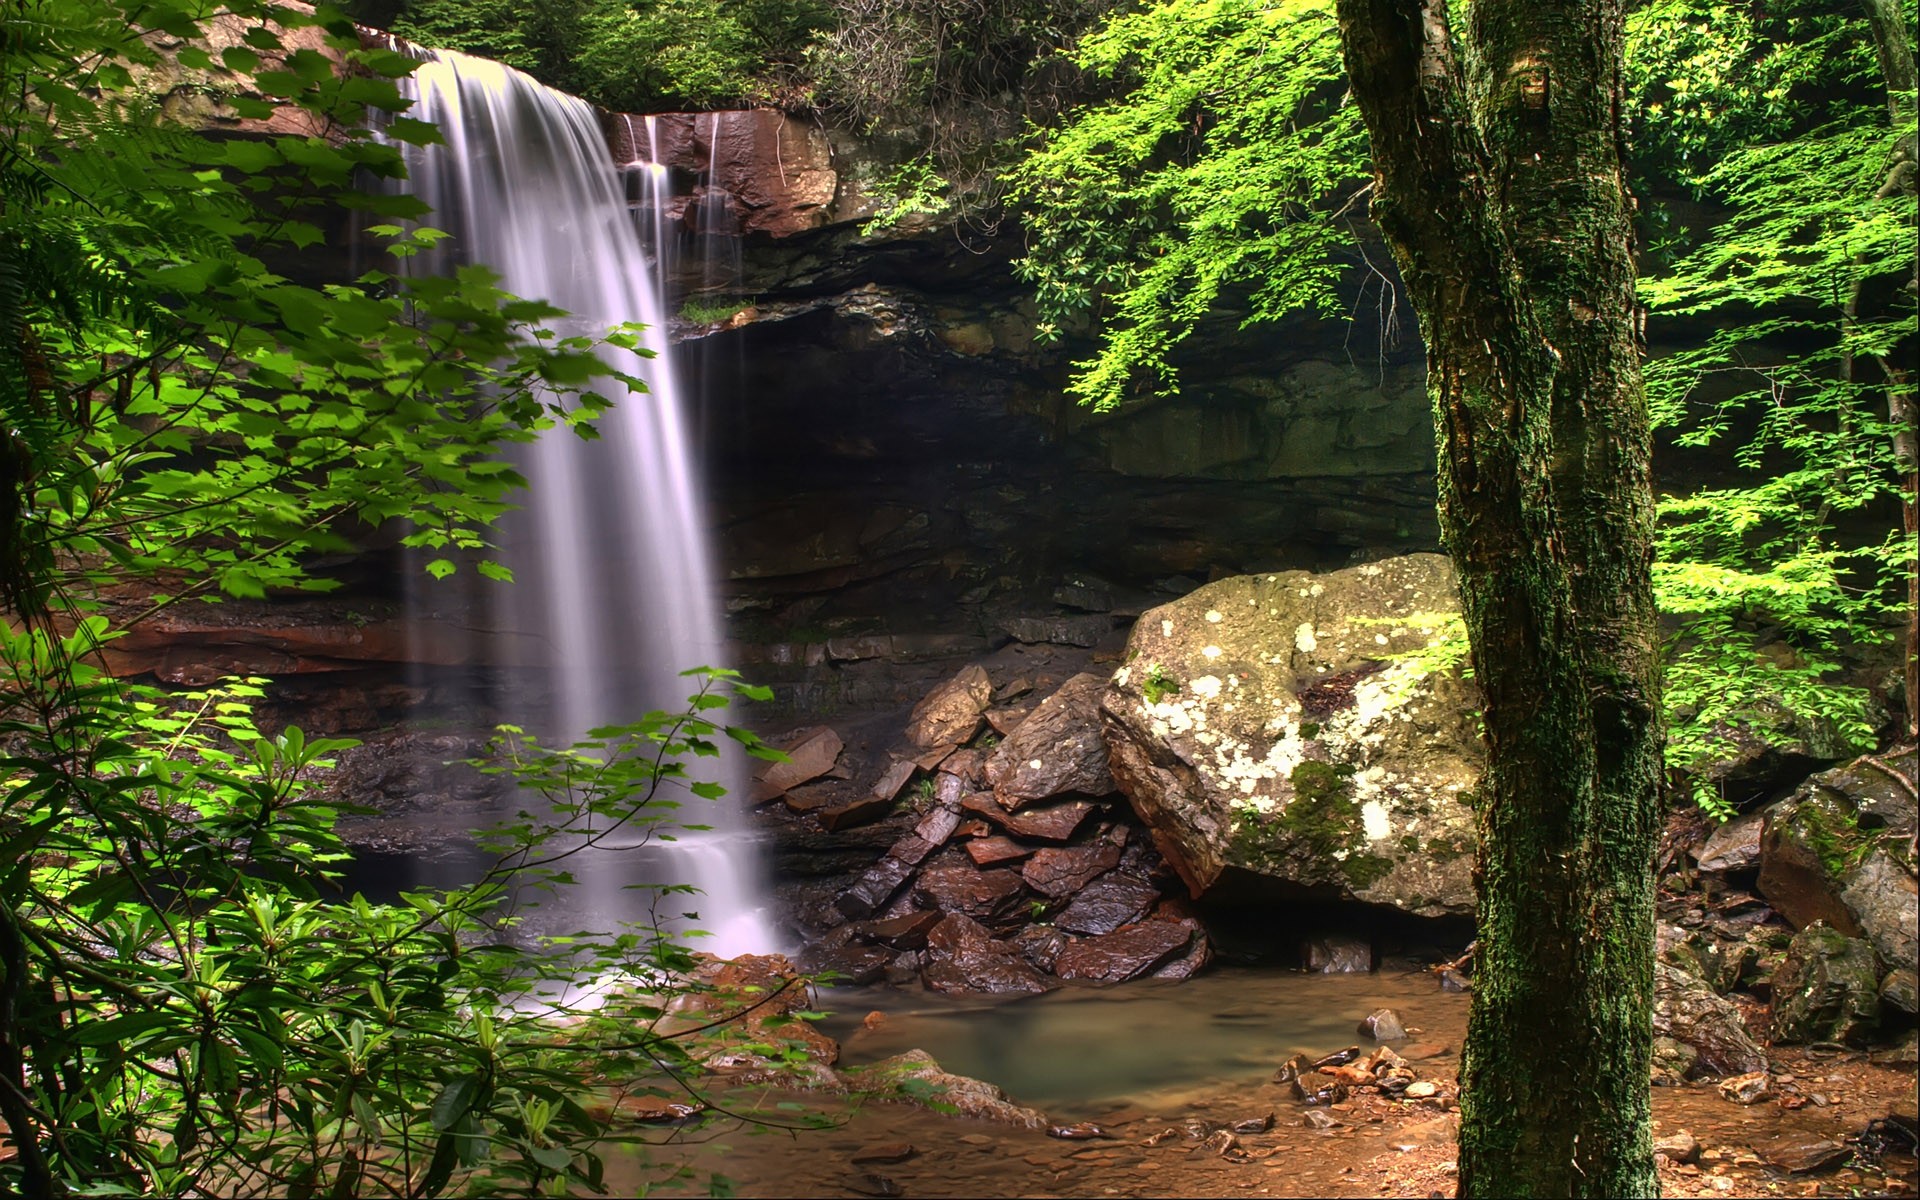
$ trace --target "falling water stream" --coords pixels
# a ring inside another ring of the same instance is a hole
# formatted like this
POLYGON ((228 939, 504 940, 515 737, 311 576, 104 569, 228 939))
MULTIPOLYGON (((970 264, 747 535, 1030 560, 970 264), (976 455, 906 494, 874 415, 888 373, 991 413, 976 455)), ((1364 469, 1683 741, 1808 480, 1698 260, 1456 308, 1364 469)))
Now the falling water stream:
MULTIPOLYGON (((682 708, 693 684, 679 673, 691 667, 723 665, 724 651, 706 520, 680 390, 669 364, 659 280, 593 109, 501 64, 452 52, 417 51, 426 61, 402 86, 415 102, 409 116, 439 125, 445 144, 408 150, 409 188, 434 209, 429 222, 452 235, 430 269, 482 262, 500 274, 502 288, 519 296, 547 300, 570 315, 552 326, 561 334, 596 336, 622 321, 643 322, 649 358, 609 346, 601 351, 611 366, 646 379, 648 394, 625 399, 596 424, 602 439, 587 442, 565 429, 550 430, 518 455, 516 465, 530 483, 523 508, 501 523, 499 555, 516 581, 485 590, 486 628, 516 649, 498 654, 476 646, 475 661, 513 661, 541 695, 507 686, 498 702, 502 717, 537 729, 548 744, 565 744, 600 726, 630 721, 649 710, 682 708), (538 705, 547 717, 530 719, 515 708, 538 705)), ((577 887, 548 906, 539 923, 551 933, 649 919, 650 892, 628 890, 635 883, 688 883, 705 894, 696 903, 669 902, 668 909, 698 908, 699 948, 725 956, 774 948, 760 858, 737 800, 710 803, 684 795, 679 819, 713 827, 645 845, 596 849, 575 872, 577 887)), ((700 762, 705 777, 741 795, 742 762, 700 762)), ((410 597, 415 620, 431 620, 432 596, 410 597)))

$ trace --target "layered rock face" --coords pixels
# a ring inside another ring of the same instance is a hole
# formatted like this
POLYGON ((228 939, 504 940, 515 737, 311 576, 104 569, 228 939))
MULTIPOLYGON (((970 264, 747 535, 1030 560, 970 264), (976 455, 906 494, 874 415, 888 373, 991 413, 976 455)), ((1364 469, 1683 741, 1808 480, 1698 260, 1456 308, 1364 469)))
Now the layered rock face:
POLYGON ((1228 872, 1242 872, 1314 892, 1390 905, 1425 917, 1472 912, 1473 823, 1470 802, 1485 760, 1474 718, 1477 698, 1460 673, 1454 576, 1441 555, 1413 555, 1317 575, 1299 571, 1222 580, 1142 616, 1102 704, 1113 776, 1196 896, 1205 893, 1228 872))

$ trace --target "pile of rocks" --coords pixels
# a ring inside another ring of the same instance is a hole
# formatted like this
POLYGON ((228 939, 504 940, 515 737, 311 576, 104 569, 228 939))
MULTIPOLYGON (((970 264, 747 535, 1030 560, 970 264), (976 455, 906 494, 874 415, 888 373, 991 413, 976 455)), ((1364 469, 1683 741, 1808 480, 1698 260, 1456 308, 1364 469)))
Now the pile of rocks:
POLYGON ((815 794, 823 798, 811 816, 830 831, 870 822, 910 804, 919 818, 847 886, 799 915, 812 939, 805 965, 852 983, 921 981, 934 990, 955 993, 1035 993, 1069 980, 1110 983, 1146 976, 1186 978, 1211 960, 1211 945, 1199 922, 1162 888, 1181 889, 1124 802, 1117 803, 1097 710, 1106 679, 1090 672, 1073 675, 1036 703, 1032 679, 1010 679, 997 689, 985 668, 974 663, 931 692, 911 711, 902 746, 866 792, 847 799, 844 791, 806 787, 834 770, 842 744, 830 729, 803 730, 787 739, 789 761, 772 765, 759 780, 761 800, 784 796, 789 808, 807 812, 815 794))
MULTIPOLYGON (((1813 776, 1764 808, 1722 825, 1691 848, 1704 898, 1690 892, 1666 903, 1657 930, 1655 1079, 1664 1084, 1721 1076, 1765 1080, 1768 1062, 1743 1013, 1766 1011, 1752 1027, 1772 1045, 1843 1045, 1872 1051, 1876 1063, 1911 1067, 1920 1056, 1916 1038, 1916 892, 1913 846, 1920 819, 1912 783, 1916 752, 1908 747, 1881 756, 1866 756, 1813 776)), ((1732 1088, 1727 1095, 1743 1103, 1753 1088, 1732 1088)))

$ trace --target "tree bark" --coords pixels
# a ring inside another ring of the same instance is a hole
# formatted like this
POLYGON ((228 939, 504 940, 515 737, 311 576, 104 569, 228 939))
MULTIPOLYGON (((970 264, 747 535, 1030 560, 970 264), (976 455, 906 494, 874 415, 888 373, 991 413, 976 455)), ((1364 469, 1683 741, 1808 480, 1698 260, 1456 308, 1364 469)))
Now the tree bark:
POLYGON ((1478 916, 1481 955, 1462 1071, 1461 1196, 1654 1196, 1650 1124, 1653 861, 1660 759, 1651 563, 1650 435, 1640 379, 1630 220, 1620 141, 1622 14, 1620 0, 1476 0, 1460 51, 1444 0, 1338 0, 1347 71, 1373 142, 1376 217, 1398 260, 1426 338, 1438 443, 1441 529, 1458 571, 1484 713, 1490 765, 1479 795, 1478 916))

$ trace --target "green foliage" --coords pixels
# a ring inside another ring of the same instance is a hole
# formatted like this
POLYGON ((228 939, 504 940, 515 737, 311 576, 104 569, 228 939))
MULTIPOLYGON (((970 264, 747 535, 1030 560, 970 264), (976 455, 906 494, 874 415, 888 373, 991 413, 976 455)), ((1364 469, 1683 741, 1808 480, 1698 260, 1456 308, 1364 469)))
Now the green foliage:
MULTIPOLYGON (((1889 393, 1913 386, 1905 374, 1914 343, 1914 297, 1899 287, 1915 270, 1914 192, 1886 186, 1893 147, 1912 130, 1892 128, 1865 21, 1827 7, 1798 3, 1748 15, 1684 0, 1645 7, 1634 18, 1631 43, 1647 143, 1663 155, 1648 161, 1726 212, 1705 230, 1676 229, 1664 251, 1670 268, 1642 282, 1653 315, 1714 319, 1706 339, 1653 359, 1645 374, 1653 416, 1681 448, 1715 448, 1732 459, 1747 481, 1663 498, 1656 589, 1661 609, 1682 623, 1667 666, 1670 760, 1683 767, 1701 765, 1732 747, 1737 733, 1766 738, 1778 708, 1832 728, 1836 755, 1870 749, 1873 737, 1866 690, 1840 681, 1846 651, 1885 640, 1915 562, 1912 540, 1890 527, 1902 495, 1889 393)), ((1723 816, 1729 802, 1696 781, 1696 800, 1723 816)))
POLYGON ((1157 705, 1163 702, 1168 696, 1179 693, 1181 689, 1179 682, 1158 663, 1148 664, 1142 677, 1142 697, 1148 705, 1157 705))
POLYGON ((792 103, 800 94, 798 66, 812 37, 827 26, 827 4, 803 0, 561 0, 534 5, 507 0, 362 0, 351 7, 362 18, 424 45, 465 51, 515 66, 554 86, 614 111, 655 111, 775 102, 792 103))
MULTIPOLYGON (((1764 714, 1786 705, 1836 731, 1836 755, 1871 743, 1866 692, 1839 677, 1849 653, 1884 639, 1915 550, 1898 528, 1899 476, 1890 403, 1913 356, 1914 192, 1889 186, 1889 150, 1913 128, 1892 129, 1871 35, 1855 10, 1802 0, 1756 8, 1663 0, 1635 7, 1628 50, 1636 169, 1658 197, 1646 219, 1657 234, 1643 286, 1657 335, 1680 341, 1646 368, 1654 419, 1682 451, 1713 449, 1748 477, 1665 499, 1656 579, 1662 610, 1682 627, 1668 661, 1672 760, 1696 767, 1725 751, 1737 729, 1764 739, 1783 735, 1764 714)), ((1229 316, 1245 327, 1292 312, 1339 313, 1338 280, 1358 235, 1344 224, 1367 173, 1355 111, 1342 103, 1341 66, 1330 7, 1310 0, 1162 0, 1112 17, 1078 43, 1073 61, 1112 88, 1113 98, 1070 111, 1009 176, 1028 228, 1029 254, 1016 268, 1033 285, 1047 335, 1093 328, 1099 352, 1077 363, 1071 394, 1100 409, 1178 390, 1177 348, 1206 321, 1229 316)), ((1441 638, 1433 648, 1435 670, 1465 655, 1465 639, 1441 638)))
POLYGON ((947 181, 937 170, 930 157, 912 160, 896 167, 873 189, 880 202, 874 213, 861 227, 862 236, 872 236, 916 218, 935 218, 948 211, 951 203, 947 181))
POLYGON ((715 324, 727 321, 749 306, 745 301, 716 298, 709 299, 697 295, 688 297, 682 304, 679 313, 680 319, 693 324, 715 324))
MULTIPOLYGON (((217 59, 187 8, 130 0, 31 0, 0 15, 9 46, 0 115, 0 577, 12 619, 0 627, 0 1101, 12 1156, 0 1166, 0 1191, 155 1195, 539 1193, 600 1187, 602 1127, 585 1104, 609 1063, 626 1064, 618 1088, 677 1076, 690 1053, 661 1021, 666 997, 683 992, 688 952, 651 928, 547 948, 512 936, 528 896, 565 884, 565 860, 613 831, 668 827, 687 758, 751 736, 708 719, 722 700, 706 685, 687 714, 653 714, 565 753, 512 742, 492 769, 547 799, 492 836, 498 865, 477 887, 373 904, 332 884, 346 852, 311 778, 344 743, 258 731, 249 713, 259 680, 176 694, 124 686, 98 665, 113 639, 164 604, 329 586, 308 569, 359 523, 409 522, 408 544, 446 552, 428 571, 451 572, 456 550, 484 554, 488 528, 521 483, 495 452, 561 426, 590 438, 601 384, 638 388, 603 364, 591 339, 559 338, 541 327, 557 310, 502 294, 484 268, 415 281, 379 269, 329 283, 294 278, 277 267, 319 242, 342 209, 374 217, 370 237, 401 258, 436 240, 419 202, 379 186, 403 174, 397 148, 364 132, 370 115, 404 110, 393 81, 415 66, 406 56, 366 48, 336 12, 305 15, 238 0, 220 16, 217 59), (245 119, 316 131, 207 138, 162 122, 158 96, 193 91, 245 119), (627 981, 591 1016, 561 993, 582 974, 627 981)), ((390 139, 430 142, 435 128, 394 118, 390 139)))
POLYGON ((1346 219, 1363 181, 1366 146, 1356 110, 1343 104, 1339 42, 1331 5, 1317 0, 1171 0, 1113 18, 1081 40, 1072 57, 1080 67, 1123 91, 1119 99, 1077 110, 1010 173, 1011 197, 1025 209, 1029 252, 1015 270, 1034 286, 1046 337, 1093 317, 1099 326, 1100 352, 1077 364, 1070 393, 1099 410, 1178 389, 1173 349, 1216 309, 1233 309, 1243 329, 1300 310, 1328 315, 1341 312, 1339 253, 1354 241, 1346 219))

